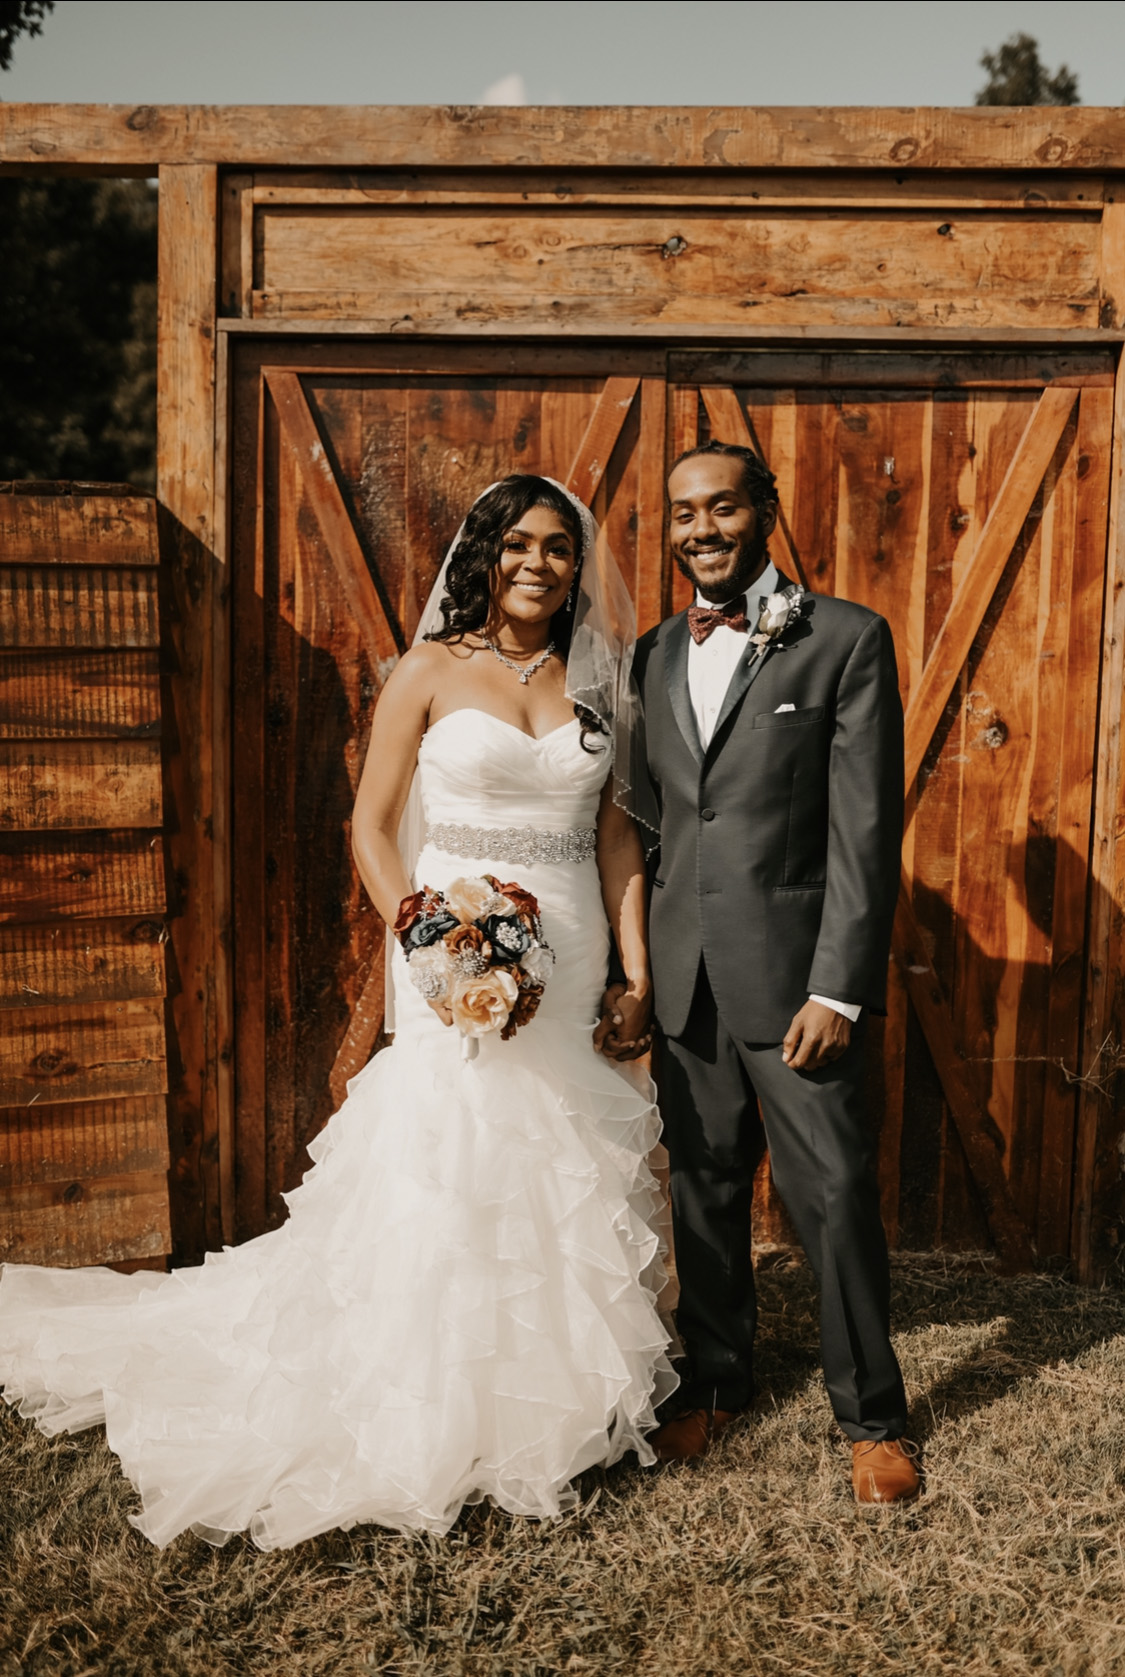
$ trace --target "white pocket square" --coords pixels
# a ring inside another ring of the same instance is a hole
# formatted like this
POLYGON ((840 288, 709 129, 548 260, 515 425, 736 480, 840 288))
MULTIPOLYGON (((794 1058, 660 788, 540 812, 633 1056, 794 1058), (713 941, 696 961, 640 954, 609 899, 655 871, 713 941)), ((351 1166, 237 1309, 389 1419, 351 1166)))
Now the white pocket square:
POLYGON ((781 703, 776 709, 775 714, 794 711, 796 707, 793 703, 781 703))

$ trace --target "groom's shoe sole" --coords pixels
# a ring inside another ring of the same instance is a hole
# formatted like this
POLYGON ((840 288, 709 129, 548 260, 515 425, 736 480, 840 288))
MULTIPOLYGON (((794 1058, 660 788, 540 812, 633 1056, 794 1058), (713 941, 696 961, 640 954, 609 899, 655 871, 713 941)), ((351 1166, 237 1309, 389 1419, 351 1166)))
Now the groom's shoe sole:
POLYGON ((658 1461, 664 1463, 683 1462, 701 1459, 710 1447, 737 1417, 737 1412, 699 1408, 687 1411, 662 1425, 652 1436, 651 1442, 658 1461))
POLYGON ((915 1501, 922 1490, 922 1481, 916 1464, 917 1448, 906 1441, 894 1440, 853 1442, 853 1486, 857 1502, 864 1504, 885 1504, 915 1501))

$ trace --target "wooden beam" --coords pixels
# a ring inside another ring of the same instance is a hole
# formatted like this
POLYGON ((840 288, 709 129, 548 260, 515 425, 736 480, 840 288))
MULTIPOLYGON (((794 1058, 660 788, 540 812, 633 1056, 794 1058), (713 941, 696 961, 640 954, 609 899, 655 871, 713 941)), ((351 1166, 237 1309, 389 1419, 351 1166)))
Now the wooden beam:
POLYGON ((351 517, 344 502, 327 453, 296 373, 272 370, 266 374, 266 382, 275 406, 285 440, 296 455, 304 488, 319 523, 326 548, 362 637, 374 670, 397 658, 401 652, 387 611, 379 597, 351 517))
POLYGON ((48 104, 0 104, 0 168, 152 172, 156 165, 369 168, 374 157, 386 168, 461 165, 487 157, 490 167, 703 169, 717 172, 734 168, 807 169, 1094 171, 1125 168, 1125 114, 1118 108, 732 107, 236 106, 48 104))
POLYGON ((640 384, 638 377, 608 377, 566 478, 566 487, 588 506, 592 505, 597 489, 608 466, 615 445, 640 384))
POLYGON ((218 269, 218 175, 214 165, 185 163, 160 167, 157 424, 157 497, 160 505, 166 710, 174 719, 165 777, 170 878, 174 880, 169 927, 176 981, 170 988, 170 1030, 174 1045, 170 1066, 169 1117, 174 1167, 171 1188, 177 1258, 196 1258, 223 1239, 219 1167, 220 1093, 232 1035, 229 976, 216 890, 217 844, 224 842, 228 793, 227 750, 215 704, 216 686, 229 678, 215 663, 225 643, 226 581, 217 558, 214 516, 215 340, 218 269))
POLYGON ((1079 1280, 1088 1285, 1101 1281, 1119 1263, 1125 1232, 1125 1210, 1121 1202, 1121 1150, 1125 1140, 1125 1101, 1121 1100, 1125 1073, 1125 362, 1122 358, 1115 394, 1108 545, 1102 639, 1100 698, 1096 755, 1081 1077, 1076 1124, 1071 1250, 1079 1280))
POLYGON ((905 725, 906 785, 913 785, 926 752, 1020 532, 1027 517, 1078 396, 1076 387, 1047 387, 1033 410, 980 536, 976 550, 967 565, 931 651, 916 691, 910 696, 905 725))
MULTIPOLYGON (((735 391, 730 385, 701 384, 700 393, 710 421, 713 437, 749 447, 764 462, 765 456, 758 439, 735 391)), ((792 538, 785 507, 779 507, 776 533, 783 548, 782 567, 803 586, 808 587, 807 578, 792 538)))
POLYGON ((996 1133, 972 1075, 955 1042, 949 1004, 931 960, 912 903, 909 880, 902 878, 893 934, 893 955, 902 972, 912 1004, 922 1029, 1001 1261, 1007 1270, 1024 1271, 1034 1267, 1034 1255, 1028 1232, 1016 1208, 1004 1170, 996 1133))

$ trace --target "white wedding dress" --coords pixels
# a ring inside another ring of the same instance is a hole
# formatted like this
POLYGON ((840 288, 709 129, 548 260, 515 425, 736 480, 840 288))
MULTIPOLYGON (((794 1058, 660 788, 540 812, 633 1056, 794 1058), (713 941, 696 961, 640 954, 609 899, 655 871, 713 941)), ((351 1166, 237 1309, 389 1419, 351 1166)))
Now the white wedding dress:
MULTIPOLYGON (((595 861, 522 864, 458 857, 426 845, 415 880, 440 889, 459 876, 492 872, 535 893, 557 962, 536 1018, 508 1042, 486 1036, 474 1061, 412 988, 397 950, 397 1036, 350 1084, 347 1101, 309 1148, 316 1166, 289 1197, 290 1219, 279 1229, 169 1275, 6 1266, 0 1281, 0 1378, 7 1398, 49 1434, 105 1422, 108 1441, 143 1500, 134 1524, 161 1546, 189 1527, 213 1543, 246 1529, 261 1548, 283 1547, 330 1528, 370 1521, 401 1530, 447 1531, 463 1505, 488 1496, 509 1512, 550 1518, 572 1503, 574 1475, 633 1450, 647 1464, 654 1404, 675 1386, 655 1298, 662 1279, 656 1187, 646 1161, 660 1130, 647 1077, 599 1057, 590 1042, 606 968, 608 933, 595 861)), ((439 720, 423 739, 418 763, 427 822, 554 831, 592 827, 608 761, 582 749, 577 721, 537 741, 487 713, 464 709, 439 720)))

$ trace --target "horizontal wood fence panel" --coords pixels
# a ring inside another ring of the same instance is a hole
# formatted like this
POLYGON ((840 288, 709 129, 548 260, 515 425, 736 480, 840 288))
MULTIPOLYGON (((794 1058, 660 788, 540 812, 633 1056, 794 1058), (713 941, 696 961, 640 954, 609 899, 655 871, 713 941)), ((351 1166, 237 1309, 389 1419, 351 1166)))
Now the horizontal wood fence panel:
POLYGON ((56 1103, 166 1093, 167 1083, 164 1013, 162 1002, 141 1000, 89 1006, 35 1010, 7 1015, 0 1041, 0 1106, 26 1106, 32 1099, 56 1103))
POLYGON ((160 741, 111 741, 31 743, 0 742, 0 830, 66 829, 158 827, 162 814, 160 741))
POLYGON ((165 1104, 159 1096, 137 1096, 123 1099, 49 1106, 41 1104, 7 1111, 0 1127, 0 1190, 137 1174, 151 1174, 168 1169, 169 1153, 165 1104))
POLYGON ((80 919, 162 915, 165 907, 164 859, 160 833, 136 832, 91 834, 80 839, 53 834, 0 835, 0 923, 24 923, 58 919, 80 919))
POLYGON ((130 1260, 162 1257, 171 1247, 167 1175, 157 1172, 105 1177, 81 1176, 69 1184, 32 1185, 9 1190, 5 1196, 4 1214, 0 1224, 0 1254, 6 1262, 46 1264, 63 1267, 124 1263, 130 1260))
POLYGON ((157 647, 159 642, 156 572, 148 568, 122 569, 0 565, 0 648, 54 648, 157 647))
POLYGON ((953 347, 944 352, 882 348, 848 352, 829 348, 820 353, 764 348, 729 350, 679 350, 669 354, 669 378, 702 386, 776 386, 787 389, 815 389, 827 385, 929 390, 976 389, 984 390, 1041 389, 1046 385, 1075 378, 1112 388, 1114 378, 1113 361, 1105 349, 995 352, 985 357, 964 348, 953 347))
POLYGON ((505 213, 434 211, 258 209, 255 227, 255 291, 285 296, 336 291, 354 297, 432 292, 435 275, 447 274, 458 299, 538 294, 552 300, 622 293, 627 299, 661 299, 668 308, 687 303, 699 319, 766 319, 771 301, 794 313, 822 298, 898 305, 910 299, 955 318, 971 317, 1054 325, 1097 324, 1100 263, 1100 225, 1097 210, 1060 215, 1007 214, 1003 222, 1004 269, 997 270, 995 217, 970 213, 956 219, 862 212, 844 215, 759 212, 742 215, 687 208, 656 216, 646 209, 623 215, 564 207, 551 214, 535 209, 505 213))
POLYGON ((159 560, 155 502, 133 495, 0 495, 0 562, 73 565, 156 566, 159 560))
POLYGON ((1119 108, 1028 108, 1014 122, 1011 111, 979 107, 566 107, 254 105, 246 106, 9 103, 0 107, 0 153, 7 167, 31 164, 43 170, 77 165, 145 174, 160 163, 366 169, 374 156, 388 167, 464 167, 467 159, 486 158, 495 167, 704 168, 720 176, 732 168, 869 168, 897 172, 934 169, 1048 171, 1117 169, 1125 147, 1125 118, 1119 108))
POLYGON ((0 1008, 30 1007, 165 995, 165 926, 160 918, 99 921, 75 924, 0 925, 0 1008))
POLYGON ((160 730, 159 652, 155 651, 0 652, 0 739, 103 738, 158 737, 160 730))

